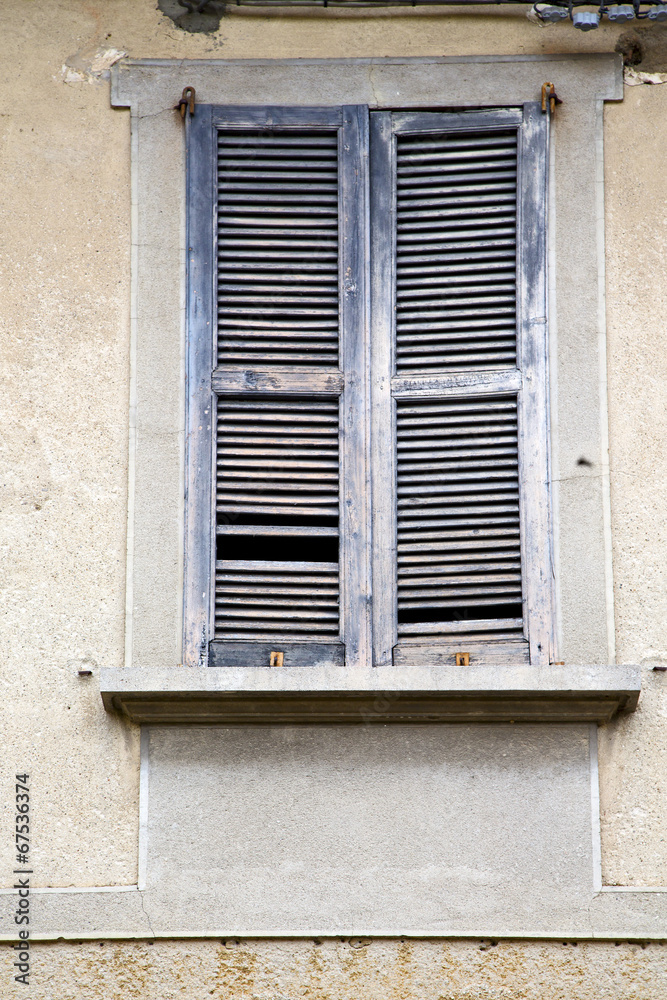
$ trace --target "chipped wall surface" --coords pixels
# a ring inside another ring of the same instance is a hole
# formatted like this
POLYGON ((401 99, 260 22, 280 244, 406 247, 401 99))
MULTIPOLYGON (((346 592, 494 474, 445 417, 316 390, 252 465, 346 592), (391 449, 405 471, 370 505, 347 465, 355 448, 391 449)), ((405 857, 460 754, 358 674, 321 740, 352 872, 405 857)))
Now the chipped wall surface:
MULTIPOLYGON (((608 25, 586 35, 563 25, 544 27, 529 22, 523 10, 338 12, 247 9, 222 18, 218 30, 200 34, 183 31, 150 0, 17 0, 0 6, 0 156, 3 227, 0 364, 2 553, 0 711, 4 760, 0 785, 0 831, 11 829, 10 793, 14 770, 30 770, 33 788, 35 884, 46 886, 132 885, 137 879, 139 732, 104 712, 97 692, 96 670, 123 662, 130 299, 130 114, 109 108, 108 68, 123 52, 137 58, 399 56, 614 51, 624 30, 608 25)), ((667 664, 667 387, 666 200, 667 87, 632 80, 623 102, 605 108, 605 209, 611 485, 617 660, 646 666, 639 712, 600 731, 603 873, 610 885, 667 885, 667 816, 663 763, 667 740, 667 674, 652 671, 653 664, 667 664)), ((168 995, 276 998, 300 995, 358 997, 359 984, 375 997, 661 997, 667 993, 665 950, 657 946, 501 944, 489 952, 469 943, 376 943, 362 950, 327 942, 240 946, 228 950, 215 943, 37 947, 34 955, 40 970, 35 997, 168 995)), ((657 26, 638 35, 646 54, 635 73, 665 74, 666 28, 657 26)), ((12 885, 12 841, 0 835, 0 885, 12 885)))
MULTIPOLYGON (((377 1000, 653 1000, 662 1000, 667 993, 667 946, 659 944, 598 943, 453 941, 324 940, 320 941, 208 941, 137 943, 93 942, 35 946, 33 957, 35 987, 31 988, 31 1000, 125 1000, 153 997, 163 1000, 206 1000, 218 998, 238 1000, 360 1000, 363 996, 377 1000)), ((20 1000, 26 988, 14 983, 2 993, 6 1000, 20 1000)), ((8 983, 9 948, 1 947, 0 973, 8 983)))

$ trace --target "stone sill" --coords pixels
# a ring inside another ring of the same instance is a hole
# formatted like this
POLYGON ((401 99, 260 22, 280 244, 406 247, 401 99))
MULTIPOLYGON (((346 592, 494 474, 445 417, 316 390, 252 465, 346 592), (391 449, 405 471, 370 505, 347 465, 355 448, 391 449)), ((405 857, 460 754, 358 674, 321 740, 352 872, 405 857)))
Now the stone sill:
POLYGON ((632 712, 637 706, 641 685, 639 668, 626 666, 562 666, 539 667, 509 666, 340 668, 165 668, 101 670, 101 693, 105 708, 140 724, 228 724, 357 723, 526 722, 609 722, 617 712, 632 712))

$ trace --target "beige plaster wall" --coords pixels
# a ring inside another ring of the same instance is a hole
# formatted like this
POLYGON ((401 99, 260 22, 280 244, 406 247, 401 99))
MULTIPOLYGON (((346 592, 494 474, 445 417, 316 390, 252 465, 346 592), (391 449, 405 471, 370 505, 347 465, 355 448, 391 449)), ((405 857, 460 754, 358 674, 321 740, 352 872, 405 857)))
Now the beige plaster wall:
POLYGON ((667 665, 667 283, 660 278, 667 273, 667 174, 661 167, 667 146, 667 85, 626 87, 623 104, 607 105, 605 115, 605 186, 608 364, 611 484, 617 662, 644 664, 642 694, 638 711, 631 717, 599 730, 603 848, 603 877, 608 884, 667 884, 667 781, 663 763, 667 749, 667 672, 653 672, 652 665, 667 665))
MULTIPOLYGON (((2 586, 0 625, 3 763, 0 781, 0 830, 11 827, 10 794, 14 770, 32 772, 35 885, 128 885, 136 881, 138 733, 103 712, 94 678, 80 678, 77 670, 122 664, 129 343, 129 113, 109 108, 108 82, 95 76, 95 53, 113 48, 135 57, 228 57, 365 56, 613 50, 623 30, 608 26, 586 35, 566 26, 542 27, 529 23, 523 10, 460 14, 422 10, 361 13, 274 11, 269 17, 252 10, 225 18, 214 36, 185 34, 157 10, 155 0, 18 0, 0 6, 0 202, 3 219, 0 363, 2 586)), ((610 417, 618 662, 667 663, 666 400, 667 369, 665 269, 667 86, 626 88, 625 104, 608 106, 605 114, 610 417)), ((623 884, 667 884, 667 808, 662 790, 667 676, 648 669, 640 712, 600 733, 604 866, 607 881, 623 884)), ((12 842, 0 837, 0 884, 11 884, 12 842)), ((662 49, 654 44, 649 68, 662 70, 662 49)), ((46 948, 45 961, 60 953, 46 948)))
MULTIPOLYGON (((662 1000, 667 993, 667 947, 660 944, 563 943, 464 941, 373 941, 356 940, 227 942, 211 941, 136 943, 95 942, 33 946, 30 1000, 131 1000, 135 998, 207 1000, 211 997, 238 1000, 359 1000, 363 997, 386 1000, 548 1000, 662 1000)), ((0 976, 10 983, 11 949, 1 947, 0 976)), ((26 988, 13 982, 2 994, 8 1000, 21 1000, 26 988)))

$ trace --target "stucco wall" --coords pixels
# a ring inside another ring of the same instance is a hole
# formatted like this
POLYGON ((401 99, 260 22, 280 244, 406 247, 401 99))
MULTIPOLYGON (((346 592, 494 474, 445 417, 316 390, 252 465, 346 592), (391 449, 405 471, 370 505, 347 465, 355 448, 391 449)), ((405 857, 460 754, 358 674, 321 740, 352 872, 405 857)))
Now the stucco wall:
MULTIPOLYGON (((3 575, 0 625, 3 762, 0 798, 0 829, 10 831, 13 773, 27 769, 32 774, 35 885, 125 885, 137 882, 138 732, 103 712, 95 678, 81 678, 77 671, 122 664, 126 501, 130 290, 129 114, 109 108, 108 83, 92 72, 96 52, 115 49, 136 57, 256 57, 498 54, 613 50, 623 29, 605 28, 585 35, 565 26, 539 27, 526 20, 524 10, 461 14, 403 11, 344 14, 337 12, 244 12, 225 18, 214 35, 185 34, 157 10, 156 0, 17 0, 0 8, 2 243, 1 494, 3 575)), ((667 885, 667 810, 663 787, 667 708, 667 674, 652 672, 652 664, 667 664, 667 485, 666 212, 667 85, 627 87, 624 104, 607 105, 605 116, 608 363, 617 661, 647 666, 639 712, 600 731, 603 873, 609 884, 667 885)), ((314 995, 353 996, 357 976, 380 996, 400 995, 396 981, 425 997, 466 997, 474 981, 477 996, 570 996, 576 980, 578 996, 661 996, 657 968, 665 975, 663 952, 605 946, 498 946, 493 974, 489 954, 471 945, 416 945, 408 979, 382 980, 382 947, 402 969, 402 946, 392 943, 342 956, 328 944, 331 982, 314 995), (639 982, 646 969, 647 986, 614 994, 611 969, 618 966, 639 982), (545 962, 561 984, 550 994, 536 988, 545 962)), ((130 955, 149 992, 174 993, 196 997, 199 963, 218 976, 228 953, 213 945, 163 946, 107 946, 118 961, 94 959, 104 978, 98 995, 115 996, 133 977, 118 970, 130 955)), ((240 997, 302 994, 299 968, 318 961, 313 946, 276 944, 258 952, 235 951, 230 974, 240 997), (251 968, 276 969, 256 989, 251 968)), ((41 967, 74 983, 77 962, 103 953, 87 944, 82 951, 55 946, 39 950, 41 967)), ((12 885, 13 851, 9 833, 0 837, 0 884, 12 885)), ((665 69, 656 45, 648 69, 665 69)), ((50 995, 40 972, 38 997, 50 995)))
MULTIPOLYGON (((36 946, 33 957, 35 987, 31 988, 31 1000, 114 1000, 155 997, 164 1000, 207 1000, 211 997, 238 1000, 360 1000, 361 996, 381 1000, 558 1000, 661 1000, 667 993, 667 947, 660 944, 566 943, 463 941, 367 941, 354 939, 288 942, 208 941, 139 943, 93 942, 36 946)), ((26 988, 13 983, 3 995, 9 1000, 20 1000, 26 988)))
POLYGON ((667 748, 667 673, 653 671, 649 665, 667 665, 667 351, 667 288, 659 277, 667 267, 667 176, 655 167, 663 157, 667 135, 667 85, 626 87, 623 104, 605 106, 605 185, 608 363, 611 487, 617 662, 645 664, 641 704, 634 717, 600 729, 603 874, 609 884, 667 883, 667 819, 665 774, 659 763, 667 748))

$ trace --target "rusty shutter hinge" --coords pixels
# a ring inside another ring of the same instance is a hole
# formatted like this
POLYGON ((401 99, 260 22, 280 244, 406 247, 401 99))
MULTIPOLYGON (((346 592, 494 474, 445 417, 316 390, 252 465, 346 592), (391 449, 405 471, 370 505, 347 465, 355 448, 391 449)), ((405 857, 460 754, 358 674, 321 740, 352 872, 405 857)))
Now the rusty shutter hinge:
POLYGON ((554 114, 556 105, 563 103, 556 93, 554 83, 547 82, 542 85, 541 98, 541 111, 546 114, 548 110, 552 115, 554 114))
POLYGON ((195 87, 188 86, 183 89, 181 99, 175 107, 175 110, 180 110, 181 118, 184 120, 186 109, 189 109, 190 116, 194 116, 195 110, 195 100, 196 96, 195 87))

